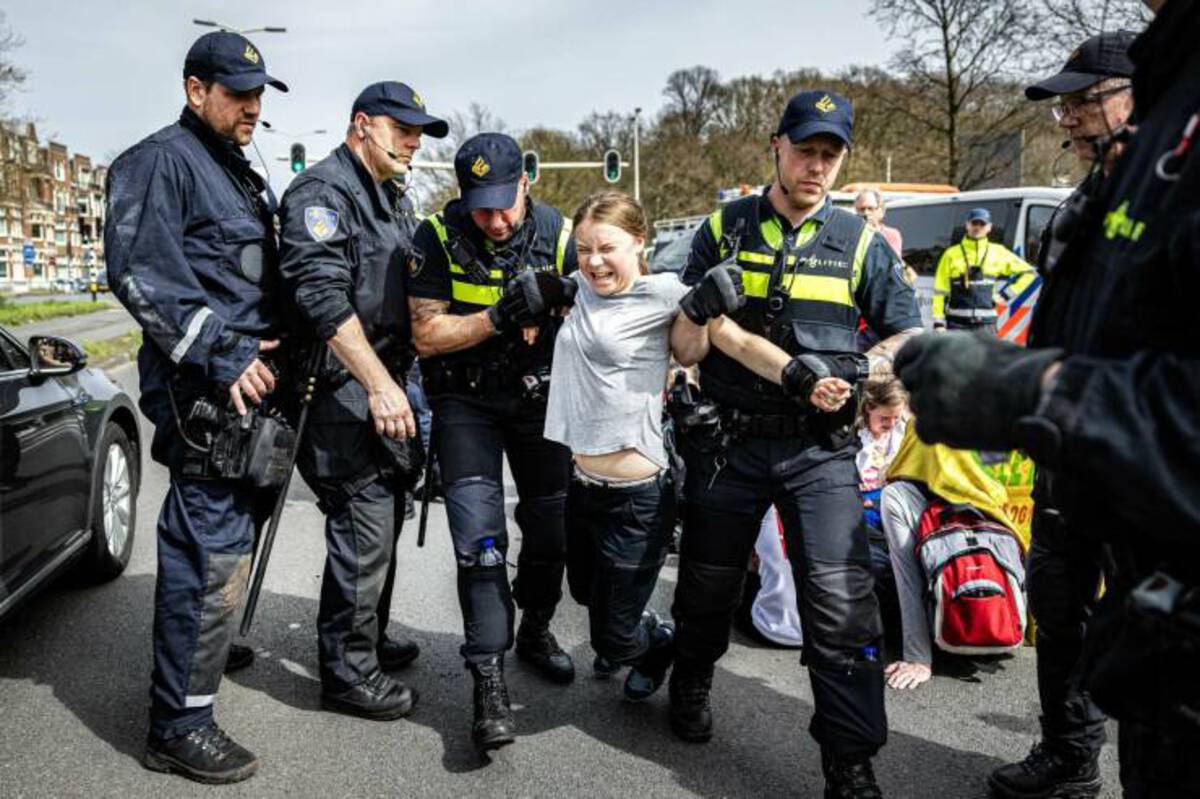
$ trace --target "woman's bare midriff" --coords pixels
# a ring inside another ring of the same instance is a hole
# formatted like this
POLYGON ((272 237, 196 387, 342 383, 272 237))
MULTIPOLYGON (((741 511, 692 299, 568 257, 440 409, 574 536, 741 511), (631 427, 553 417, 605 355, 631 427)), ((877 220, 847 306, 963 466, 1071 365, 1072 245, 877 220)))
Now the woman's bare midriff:
POLYGON ((574 454, 574 461, 585 471, 597 477, 625 480, 645 478, 656 475, 661 468, 635 449, 630 448, 602 455, 592 455, 574 454))

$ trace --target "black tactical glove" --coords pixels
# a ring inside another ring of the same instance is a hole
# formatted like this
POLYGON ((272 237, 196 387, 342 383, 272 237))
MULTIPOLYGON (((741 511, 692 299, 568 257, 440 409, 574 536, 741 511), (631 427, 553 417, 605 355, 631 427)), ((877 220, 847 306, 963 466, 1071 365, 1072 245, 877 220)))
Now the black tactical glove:
POLYGON ((694 324, 703 325, 713 318, 736 311, 746 304, 741 268, 732 263, 726 262, 710 268, 701 280, 680 300, 680 308, 694 324))
POLYGON ((549 270, 524 270, 510 281, 501 299, 488 309, 488 315, 498 332, 504 332, 514 327, 524 327, 538 324, 553 310, 573 305, 577 287, 574 281, 549 270))
POLYGON ((782 387, 784 394, 799 402, 808 404, 817 381, 830 377, 842 379, 853 386, 859 382, 866 379, 869 373, 868 359, 863 355, 856 353, 821 354, 813 353, 805 353, 795 356, 784 368, 782 374, 782 387))
POLYGON ((1002 341, 987 333, 952 332, 940 334, 923 334, 906 343, 895 357, 894 370, 910 394, 910 405, 916 417, 916 431, 923 440, 959 448, 1001 450, 1025 447, 1030 426, 1018 423, 1034 414, 1040 398, 1042 377, 1047 367, 1064 356, 1060 349, 1030 350, 1002 341))

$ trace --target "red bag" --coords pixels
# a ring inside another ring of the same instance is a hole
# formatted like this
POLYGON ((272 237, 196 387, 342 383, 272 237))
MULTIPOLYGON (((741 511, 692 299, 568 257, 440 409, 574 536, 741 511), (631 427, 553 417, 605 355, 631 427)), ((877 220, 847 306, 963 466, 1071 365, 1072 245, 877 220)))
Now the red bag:
POLYGON ((961 654, 991 655, 1013 651, 1022 645, 1027 622, 1023 547, 1013 532, 972 506, 948 504, 935 499, 927 507, 920 519, 915 550, 926 574, 931 628, 936 644, 944 651, 961 654))

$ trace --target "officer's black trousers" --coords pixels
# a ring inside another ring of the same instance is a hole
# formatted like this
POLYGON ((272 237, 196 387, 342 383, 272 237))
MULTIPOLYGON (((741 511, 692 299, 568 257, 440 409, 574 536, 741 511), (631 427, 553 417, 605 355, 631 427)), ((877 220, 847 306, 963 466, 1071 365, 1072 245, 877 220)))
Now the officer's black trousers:
POLYGON ((649 637, 645 626, 640 623, 642 614, 653 593, 675 522, 674 491, 667 471, 652 481, 631 487, 608 487, 572 480, 568 493, 567 574, 569 588, 574 599, 589 608, 591 642, 595 651, 615 663, 632 663, 641 657, 649 647, 649 637))
POLYGON ((853 447, 830 452, 802 439, 747 439, 733 444, 723 453, 724 464, 685 441, 683 450, 687 465, 680 571, 674 604, 678 666, 692 665, 702 668, 716 662, 728 648, 731 620, 740 600, 745 573, 766 509, 774 503, 782 521, 795 583, 804 638, 803 661, 809 669, 815 705, 810 732, 822 747, 835 755, 872 755, 885 743, 887 731, 880 657, 882 626, 871 574, 868 538, 863 525, 853 447))
POLYGON ((1086 622, 1095 604, 1101 575, 1100 545, 1093 539, 1070 531, 1056 510, 1038 504, 1033 518, 1032 538, 1027 565, 1027 581, 1031 611, 1037 623, 1036 660, 1043 738, 1053 746, 1081 756, 1098 753, 1105 740, 1105 716, 1081 685, 1081 660, 1086 622))
POLYGON ((270 514, 272 497, 230 481, 185 479, 174 473, 158 519, 158 562, 153 629, 154 661, 151 692, 151 735, 159 739, 178 737, 211 721, 214 703, 238 620, 236 612, 247 585, 255 535, 270 514))
POLYGON ((971 322, 952 320, 948 317, 947 320, 947 329, 953 331, 977 331, 989 333, 993 335, 998 335, 998 328, 996 319, 978 322, 971 322))
POLYGON ((545 404, 526 400, 516 393, 496 393, 483 396, 445 394, 430 397, 434 415, 434 440, 441 469, 449 525, 458 566, 458 586, 466 639, 461 651, 467 661, 478 662, 510 648, 513 642, 514 603, 525 609, 553 611, 561 597, 565 558, 564 510, 570 462, 569 450, 544 438, 545 404), (520 499, 513 515, 523 535, 515 580, 510 590, 505 564, 487 565, 479 562, 484 539, 491 538, 500 554, 507 554, 508 540, 505 515, 502 460, 506 454, 520 499))

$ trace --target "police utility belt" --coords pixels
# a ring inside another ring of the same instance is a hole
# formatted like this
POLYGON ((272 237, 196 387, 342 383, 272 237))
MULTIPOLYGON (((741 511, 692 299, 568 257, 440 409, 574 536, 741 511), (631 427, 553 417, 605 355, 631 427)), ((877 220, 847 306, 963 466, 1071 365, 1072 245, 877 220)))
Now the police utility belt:
POLYGON ((520 371, 507 361, 487 365, 476 363, 443 363, 422 361, 421 368, 426 394, 433 396, 444 394, 462 394, 474 396, 503 393, 517 393, 528 401, 543 402, 547 401, 551 375, 549 367, 544 366, 520 371))

